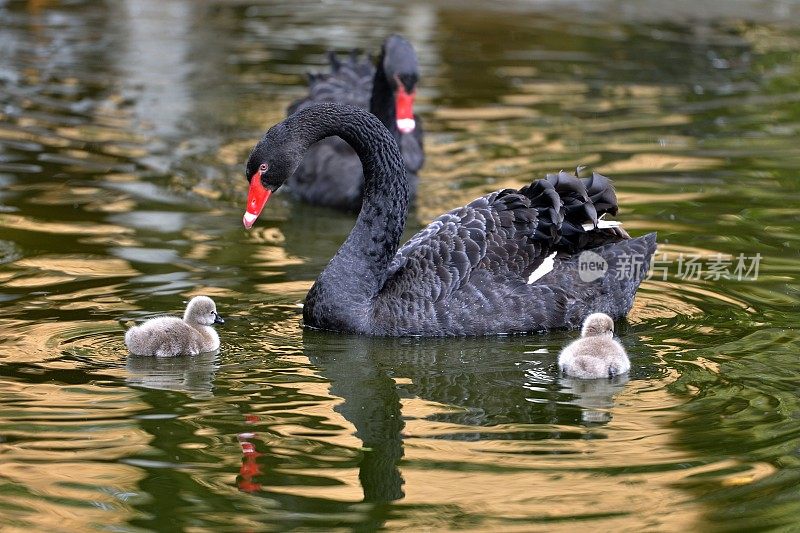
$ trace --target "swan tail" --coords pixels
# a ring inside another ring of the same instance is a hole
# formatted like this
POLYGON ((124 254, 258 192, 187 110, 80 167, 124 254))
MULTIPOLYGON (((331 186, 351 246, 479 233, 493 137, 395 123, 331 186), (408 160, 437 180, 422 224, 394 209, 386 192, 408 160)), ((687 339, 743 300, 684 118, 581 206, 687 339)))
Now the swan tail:
POLYGON ((537 218, 534 239, 538 241, 548 241, 548 248, 554 246, 560 239, 560 233, 564 218, 564 211, 561 198, 551 182, 547 180, 539 180, 523 188, 519 192, 530 199, 531 207, 536 210, 537 218))
POLYGON ((360 50, 355 49, 346 55, 339 55, 332 50, 327 53, 329 72, 307 72, 308 95, 293 102, 287 109, 287 116, 313 104, 323 102, 336 102, 368 108, 372 79, 375 68, 369 55, 365 54, 360 50))
POLYGON ((331 69, 331 72, 335 74, 341 69, 342 63, 339 59, 335 51, 328 51, 326 55, 331 69))
POLYGON ((570 253, 629 238, 619 221, 605 220, 605 215, 615 215, 618 210, 617 200, 613 185, 609 178, 596 173, 586 178, 580 178, 577 171, 573 174, 562 171, 558 173, 549 174, 543 179, 535 182, 519 191, 532 199, 532 204, 540 213, 540 224, 544 224, 543 230, 549 232, 557 231, 557 245, 559 250, 570 253), (553 212, 555 208, 553 194, 557 196, 559 216, 554 216, 553 212), (547 191, 547 200, 543 202, 542 191, 547 191))
POLYGON ((590 177, 582 179, 587 191, 588 196, 595 208, 600 218, 605 214, 616 215, 618 211, 618 204, 614 188, 610 179, 594 172, 590 177))

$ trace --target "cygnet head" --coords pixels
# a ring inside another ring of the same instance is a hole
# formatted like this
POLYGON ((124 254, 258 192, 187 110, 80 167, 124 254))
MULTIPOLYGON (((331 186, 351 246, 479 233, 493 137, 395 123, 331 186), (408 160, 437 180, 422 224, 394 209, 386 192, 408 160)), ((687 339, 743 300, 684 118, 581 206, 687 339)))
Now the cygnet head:
POLYGON ((214 302, 211 298, 204 296, 199 296, 192 298, 187 306, 184 316, 184 321, 190 323, 194 323, 202 325, 209 326, 215 323, 224 323, 224 320, 216 313, 216 306, 214 302))
POLYGON ((593 313, 585 318, 582 328, 582 337, 587 337, 605 335, 612 335, 614 331, 614 323, 611 317, 603 313, 593 313))

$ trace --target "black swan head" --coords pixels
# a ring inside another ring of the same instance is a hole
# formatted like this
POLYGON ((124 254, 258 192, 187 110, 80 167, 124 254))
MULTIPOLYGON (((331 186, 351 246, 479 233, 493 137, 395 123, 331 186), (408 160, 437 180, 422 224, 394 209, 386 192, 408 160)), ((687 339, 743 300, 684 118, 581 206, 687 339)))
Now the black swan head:
POLYGON ((244 227, 250 229, 263 209, 269 197, 291 177, 301 163, 308 147, 324 138, 337 135, 350 144, 361 160, 366 176, 375 176, 375 180, 369 179, 365 185, 365 196, 371 191, 380 190, 392 197, 386 201, 405 213, 408 200, 408 185, 399 148, 391 134, 375 116, 355 106, 333 103, 321 103, 298 111, 269 129, 252 150, 245 167, 245 177, 250 184, 246 210, 243 219, 244 227), (396 196, 402 196, 404 200, 398 204, 394 201, 396 196), (390 187, 382 186, 386 182, 392 183, 390 187))
POLYGON ((419 80, 419 67, 416 53, 410 42, 398 35, 392 35, 385 40, 377 64, 370 106, 370 110, 380 118, 383 123, 389 125, 394 121, 400 133, 412 133, 416 127, 416 122, 413 111, 413 105, 416 93, 416 87, 419 80))
POLYGON ((611 317, 603 313, 593 313, 586 317, 583 324, 581 333, 582 337, 589 337, 606 335, 611 336, 614 332, 614 323, 611 317))
POLYGON ((271 193, 275 191, 292 175, 301 162, 306 148, 298 138, 293 135, 285 122, 281 122, 270 128, 264 136, 253 149, 246 164, 245 176, 250 184, 246 211, 243 221, 246 228, 250 229, 261 212, 271 193))

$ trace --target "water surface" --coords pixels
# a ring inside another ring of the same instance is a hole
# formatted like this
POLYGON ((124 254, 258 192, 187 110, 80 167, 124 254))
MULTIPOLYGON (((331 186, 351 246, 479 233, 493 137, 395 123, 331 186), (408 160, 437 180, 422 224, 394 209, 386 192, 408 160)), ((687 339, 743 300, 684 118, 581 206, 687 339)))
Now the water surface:
POLYGON ((434 530, 677 530, 792 529, 800 510, 798 310, 800 121, 799 8, 789 2, 559 2, 494 4, 451 2, 206 2, 138 0, 111 2, 0 1, 0 443, 0 528, 37 530, 220 531, 425 529, 434 530), (325 50, 376 49, 389 32, 403 32, 418 48, 423 78, 417 101, 425 124, 427 157, 409 233, 440 213, 497 188, 523 185, 545 173, 582 165, 614 177, 627 229, 633 234, 659 231, 658 263, 618 333, 633 359, 630 377, 589 383, 557 377, 556 354, 575 332, 479 339, 369 339, 302 330, 298 303, 352 226, 352 217, 275 198, 251 233, 240 228, 246 188, 241 169, 252 144, 303 91, 305 71, 324 69, 325 50), (126 324, 163 312, 179 313, 188 297, 210 294, 226 317, 220 353, 167 361, 127 357, 121 334, 126 324), (740 257, 759 271, 728 280, 740 257))

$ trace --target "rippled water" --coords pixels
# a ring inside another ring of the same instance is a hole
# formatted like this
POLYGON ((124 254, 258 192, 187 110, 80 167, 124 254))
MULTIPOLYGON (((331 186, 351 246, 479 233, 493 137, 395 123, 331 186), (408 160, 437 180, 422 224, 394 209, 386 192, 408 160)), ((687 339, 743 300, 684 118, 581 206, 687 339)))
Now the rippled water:
POLYGON ((427 529, 570 530, 580 525, 605 530, 792 529, 800 510, 800 336, 798 330, 800 119, 800 9, 794 2, 557 2, 493 4, 453 2, 207 2, 136 0, 109 2, 0 1, 0 349, 0 529, 141 531, 146 530, 427 529), (302 330, 298 303, 351 227, 352 217, 275 198, 252 233, 240 228, 246 190, 241 167, 253 142, 303 90, 305 71, 322 68, 326 48, 376 50, 385 34, 402 31, 418 48, 423 74, 419 110, 425 121, 428 157, 411 231, 441 212, 499 187, 522 185, 545 172, 584 165, 614 177, 629 232, 659 231, 659 260, 619 335, 633 357, 630 378, 589 383, 556 377, 556 354, 575 332, 488 339, 367 339, 302 330), (160 312, 180 312, 185 299, 200 293, 213 296, 227 320, 219 354, 166 361, 128 357, 121 336, 126 324, 160 312), (711 265, 719 254, 751 260, 760 253, 757 279, 715 279, 711 265), (700 276, 686 275, 691 258, 705 268, 700 276))

